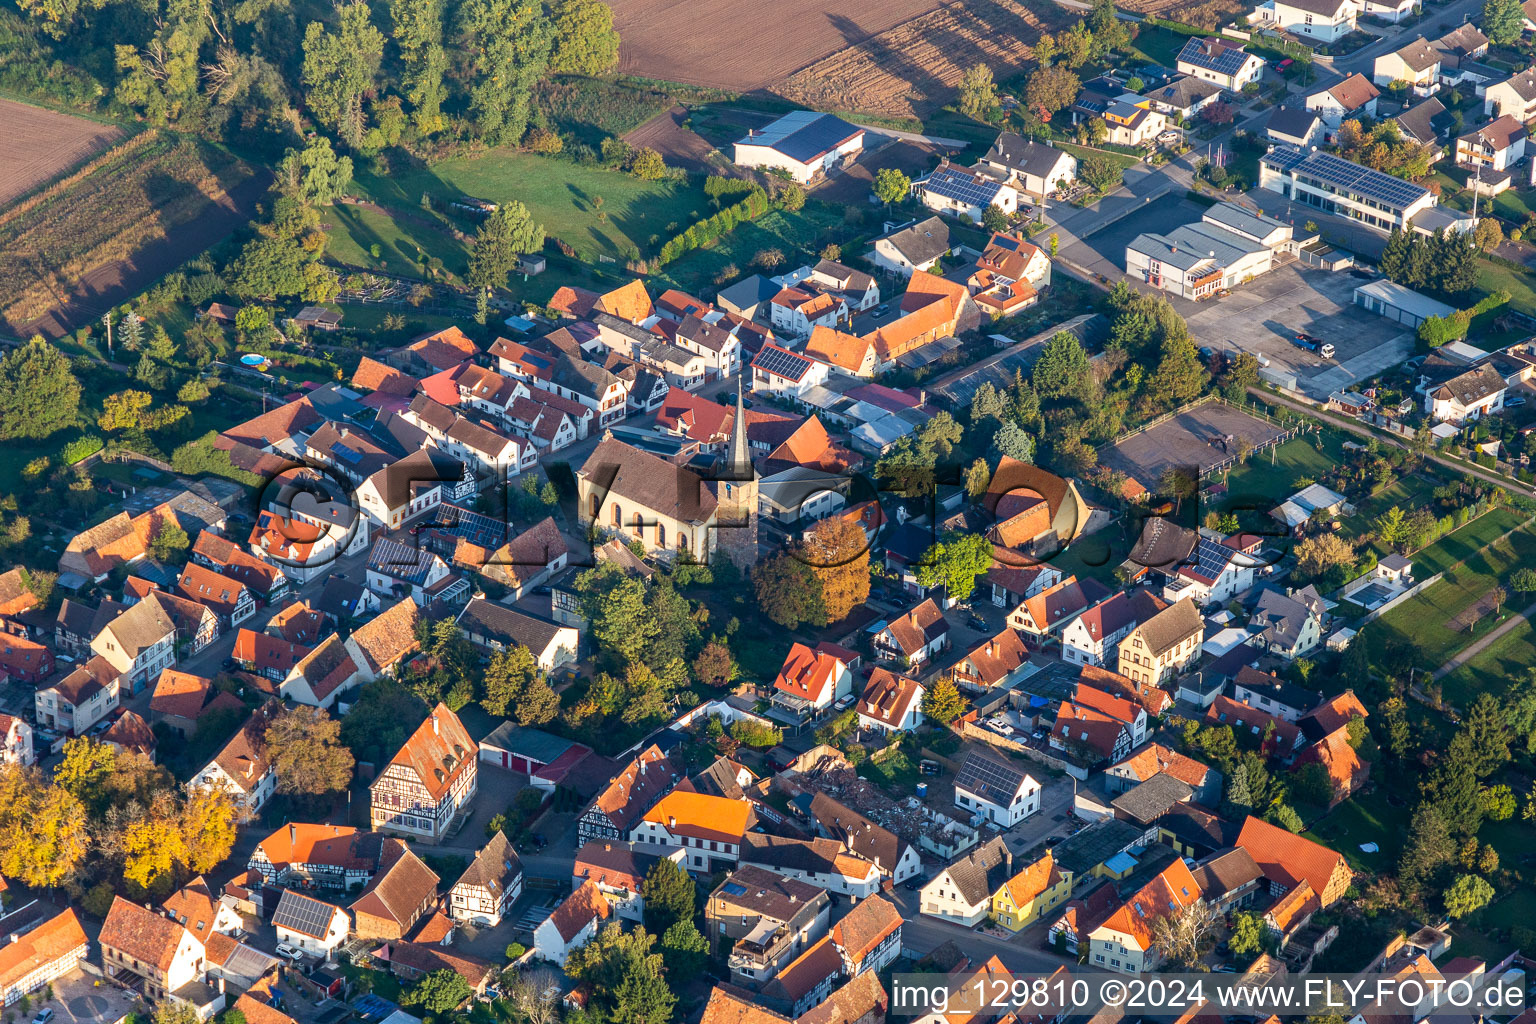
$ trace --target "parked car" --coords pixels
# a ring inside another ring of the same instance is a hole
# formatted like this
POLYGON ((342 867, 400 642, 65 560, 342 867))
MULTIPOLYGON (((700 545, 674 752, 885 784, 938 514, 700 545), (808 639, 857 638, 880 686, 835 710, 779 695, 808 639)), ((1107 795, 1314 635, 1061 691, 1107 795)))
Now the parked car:
POLYGON ((55 1012, 51 1007, 45 1007, 37 1013, 33 1019, 32 1024, 46 1024, 53 1019, 55 1012))
POLYGON ((279 943, 276 947, 276 952, 278 956, 286 958, 295 963, 303 962, 304 957, 304 953, 299 949, 283 943, 279 943))
POLYGON ((926 883, 927 879, 925 874, 919 873, 906 881, 903 887, 909 891, 916 891, 921 889, 926 883))
POLYGON ((937 761, 929 759, 924 759, 920 761, 920 774, 927 776, 936 776, 941 774, 941 766, 937 761))
POLYGON ((835 711, 840 712, 844 711, 853 706, 857 699, 854 695, 850 694, 839 699, 834 703, 833 707, 835 711))
POLYGON ((967 617, 967 624, 971 629, 981 631, 986 631, 990 629, 988 623, 980 616, 973 613, 967 617))
MULTIPOLYGON (((1526 404, 1527 400, 1524 396, 1515 396, 1506 399, 1504 405, 1507 407, 1517 407, 1526 404)), ((55 660, 63 660, 61 657, 55 660)))

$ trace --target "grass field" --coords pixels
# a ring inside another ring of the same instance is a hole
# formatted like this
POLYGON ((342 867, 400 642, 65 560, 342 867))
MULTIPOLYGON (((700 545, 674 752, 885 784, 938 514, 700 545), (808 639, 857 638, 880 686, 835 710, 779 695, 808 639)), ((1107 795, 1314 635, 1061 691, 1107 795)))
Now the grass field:
POLYGON ((1152 63, 1171 68, 1175 66, 1177 56, 1189 37, 1160 26, 1140 26, 1133 47, 1135 53, 1152 63))
POLYGON ((1478 260, 1477 290, 1481 294, 1488 294, 1498 290, 1507 291, 1510 295, 1510 307, 1523 313, 1536 314, 1536 277, 1528 272, 1519 272, 1509 267, 1486 260, 1478 260))
POLYGON ((665 92, 629 83, 572 76, 545 81, 538 86, 537 101, 555 130, 573 135, 588 145, 597 146, 604 136, 620 137, 643 124, 656 114, 672 106, 673 98, 665 92))
POLYGON ((1379 783, 1374 788, 1343 803, 1326 816, 1313 823, 1309 830, 1310 836, 1343 854, 1354 868, 1373 872, 1391 869, 1397 864, 1411 815, 1412 795, 1394 794, 1385 784, 1379 783), (1376 842, 1380 848, 1376 853, 1362 852, 1359 845, 1376 842))
MULTIPOLYGON (((1471 660, 1444 678, 1442 682, 1445 699, 1462 707, 1484 689, 1498 693, 1516 681, 1524 678, 1526 673, 1536 666, 1536 626, 1527 620, 1501 637, 1471 660), (1504 685, 1489 685, 1498 680, 1504 685)), ((1515 609, 1521 603, 1516 598, 1515 609)))
POLYGON ((421 253, 441 259, 453 279, 461 278, 466 268, 467 247, 450 236, 421 224, 374 209, 358 206, 336 205, 325 215, 330 226, 327 255, 345 264, 410 277, 421 276, 421 253), (379 257, 372 256, 372 246, 379 248, 379 257))
POLYGON ((1333 431, 1323 430, 1321 451, 1315 444, 1313 438, 1299 438, 1288 441, 1269 452, 1251 456, 1247 463, 1231 471, 1226 480, 1229 495, 1234 499, 1243 498, 1263 499, 1275 506, 1305 485, 1301 481, 1315 481, 1340 462, 1342 454, 1342 437, 1333 431))
POLYGON ((1485 514, 1413 554, 1416 575, 1422 577, 1445 571, 1449 567, 1471 556, 1489 544, 1497 537, 1526 521, 1525 516, 1511 508, 1501 507, 1485 514))
MULTIPOLYGON (((645 181, 615 170, 508 150, 498 150, 481 156, 457 158, 383 178, 365 173, 357 176, 360 189, 380 204, 402 210, 417 208, 424 194, 443 205, 465 195, 493 202, 522 201, 549 235, 567 242, 588 259, 606 255, 622 262, 628 245, 650 256, 666 238, 692 223, 709 208, 703 192, 679 181, 645 181)), ((396 225, 407 242, 428 248, 431 228, 397 221, 396 225)))
POLYGON ((797 266, 811 257, 836 236, 843 222, 840 209, 812 201, 799 211, 775 210, 750 223, 743 223, 709 247, 695 250, 665 266, 657 276, 663 281, 687 291, 709 291, 722 271, 731 266, 738 268, 735 277, 753 272, 753 261, 757 254, 769 249, 779 249, 786 257, 785 270, 797 266))
MULTIPOLYGON (((1434 488, 1441 482, 1426 472, 1420 472, 1398 480, 1369 499, 1358 503, 1356 514, 1342 520, 1342 533, 1351 538, 1373 531, 1376 518, 1395 505, 1403 510, 1405 514, 1418 506, 1430 502, 1434 488)), ((1388 553, 1384 545, 1376 545, 1378 556, 1388 553)))

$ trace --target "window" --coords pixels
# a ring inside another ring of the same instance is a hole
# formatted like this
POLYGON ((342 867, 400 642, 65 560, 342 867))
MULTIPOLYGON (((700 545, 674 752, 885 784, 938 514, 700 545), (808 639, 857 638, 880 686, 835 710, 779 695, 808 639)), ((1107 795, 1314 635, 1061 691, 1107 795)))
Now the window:
POLYGON ((617 528, 622 528, 622 513, 619 505, 616 501, 612 507, 612 525, 617 528))

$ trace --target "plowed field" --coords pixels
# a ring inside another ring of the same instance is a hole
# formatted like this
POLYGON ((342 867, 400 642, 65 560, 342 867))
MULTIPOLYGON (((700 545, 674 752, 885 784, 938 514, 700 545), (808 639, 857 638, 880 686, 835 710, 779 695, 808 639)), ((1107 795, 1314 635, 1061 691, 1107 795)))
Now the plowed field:
POLYGON ((123 134, 119 129, 84 119, 31 106, 6 99, 0 99, 0 207, 5 205, 109 146, 123 134))
POLYGON ((964 71, 979 62, 991 67, 997 80, 1006 78, 1032 60, 1032 45, 1042 32, 1060 30, 1076 17, 1053 4, 1026 5, 1015 0, 966 0, 938 8, 833 54, 791 75, 776 91, 790 99, 814 108, 857 111, 893 117, 923 115, 950 101, 964 71))

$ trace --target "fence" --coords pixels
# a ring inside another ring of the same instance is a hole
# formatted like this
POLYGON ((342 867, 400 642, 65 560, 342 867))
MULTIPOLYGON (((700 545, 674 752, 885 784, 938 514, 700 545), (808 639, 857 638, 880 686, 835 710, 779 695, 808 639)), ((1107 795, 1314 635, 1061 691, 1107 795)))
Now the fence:
POLYGON ((1443 573, 1437 573, 1432 576, 1416 583, 1380 606, 1362 616, 1356 625, 1356 629, 1379 618, 1399 605, 1417 595, 1443 579, 1443 573))
POLYGON ((960 721, 956 723, 963 738, 980 741, 1003 751, 1020 754, 1050 769, 1066 773, 1079 780, 1086 780, 1088 773, 1087 769, 1049 755, 1033 747, 1022 744, 968 722, 960 721))

